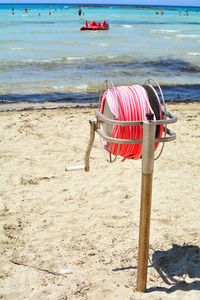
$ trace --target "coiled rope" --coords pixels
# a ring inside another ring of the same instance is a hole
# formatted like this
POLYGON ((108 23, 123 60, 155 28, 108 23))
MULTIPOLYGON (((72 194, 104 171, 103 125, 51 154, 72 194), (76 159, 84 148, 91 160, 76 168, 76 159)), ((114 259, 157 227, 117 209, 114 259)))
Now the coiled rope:
MULTIPOLYGON (((107 103, 112 114, 114 120, 123 121, 147 121, 148 114, 153 114, 153 121, 160 120, 162 117, 162 110, 160 101, 156 91, 151 84, 146 84, 142 86, 140 85, 113 87, 106 90, 103 95, 100 106, 100 111, 104 113, 105 104, 107 103)), ((103 145, 104 149, 115 156, 119 155, 125 159, 132 159, 136 160, 141 158, 142 154, 142 144, 117 144, 113 142, 109 143, 103 139, 103 145)), ((142 126, 122 126, 116 125, 112 127, 112 132, 111 134, 113 138, 128 139, 142 139, 143 131, 142 126)), ((160 138, 163 133, 163 126, 157 124, 156 129, 156 137, 160 138)), ((155 143, 155 151, 157 148, 159 143, 155 143)))

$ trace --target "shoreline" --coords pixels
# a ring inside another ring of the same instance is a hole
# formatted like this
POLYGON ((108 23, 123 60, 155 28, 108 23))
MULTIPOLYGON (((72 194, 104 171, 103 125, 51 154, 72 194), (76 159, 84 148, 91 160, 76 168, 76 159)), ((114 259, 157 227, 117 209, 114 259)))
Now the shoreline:
MULTIPOLYGON (((94 103, 66 102, 27 102, 22 102, 2 103, 0 103, 0 112, 9 111, 37 110, 48 109, 57 109, 84 108, 98 108, 98 103, 94 103)), ((173 101, 175 100, 170 100, 166 101, 166 104, 174 105, 183 104, 195 103, 200 104, 200 99, 193 100, 187 99, 178 101, 180 100, 173 101)))
POLYGON ((0 112, 7 111, 14 111, 33 110, 52 109, 64 109, 69 108, 67 109, 74 108, 97 108, 98 106, 98 102, 97 104, 89 103, 84 103, 60 102, 42 102, 44 103, 38 102, 31 103, 29 102, 17 102, 13 103, 10 103, 0 104, 0 112))

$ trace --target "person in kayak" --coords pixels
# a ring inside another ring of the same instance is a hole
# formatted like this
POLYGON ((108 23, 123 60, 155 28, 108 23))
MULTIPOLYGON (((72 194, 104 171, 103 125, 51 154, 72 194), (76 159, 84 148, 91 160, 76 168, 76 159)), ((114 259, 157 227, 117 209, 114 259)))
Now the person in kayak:
POLYGON ((91 27, 96 26, 96 22, 93 20, 91 21, 89 26, 91 27))
POLYGON ((106 20, 105 19, 102 23, 102 26, 105 27, 107 26, 106 20))
POLYGON ((109 28, 109 27, 108 23, 104 20, 102 23, 102 24, 99 22, 95 22, 93 19, 90 23, 88 27, 88 23, 87 19, 84 27, 83 25, 80 29, 81 31, 86 30, 108 30, 109 28))

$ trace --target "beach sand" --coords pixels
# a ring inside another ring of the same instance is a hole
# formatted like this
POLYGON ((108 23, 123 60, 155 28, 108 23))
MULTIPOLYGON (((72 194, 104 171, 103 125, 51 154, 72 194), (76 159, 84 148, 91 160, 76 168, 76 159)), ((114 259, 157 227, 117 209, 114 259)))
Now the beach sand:
POLYGON ((200 239, 199 222, 200 208, 199 197, 200 129, 200 105, 196 103, 168 104, 168 110, 178 115, 178 122, 170 127, 177 135, 177 140, 166 144, 163 154, 155 163, 153 190, 147 293, 143 294, 136 292, 137 261, 141 178, 141 161, 121 161, 120 157, 115 164, 107 164, 97 135, 90 159, 91 172, 65 172, 65 167, 72 164, 82 163, 89 138, 89 125, 88 120, 94 116, 94 108, 70 108, 50 110, 5 111, 0 113, 0 152, 1 170, 0 179, 1 183, 0 222, 0 299, 16 300, 27 299, 41 300, 48 299, 54 300, 79 299, 111 300, 156 299, 200 299, 200 239), (68 268, 72 273, 63 276, 60 270, 68 268))

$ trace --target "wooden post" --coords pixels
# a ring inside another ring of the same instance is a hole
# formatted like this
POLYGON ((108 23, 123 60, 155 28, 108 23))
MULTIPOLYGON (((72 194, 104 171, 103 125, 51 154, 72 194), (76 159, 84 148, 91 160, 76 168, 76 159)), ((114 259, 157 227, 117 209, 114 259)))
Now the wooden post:
POLYGON ((141 292, 145 292, 146 288, 147 275, 148 257, 149 247, 150 225, 151 206, 152 190, 153 173, 154 163, 155 137, 155 131, 156 125, 152 122, 144 122, 143 127, 143 139, 142 162, 142 174, 141 195, 140 218, 139 242, 138 259, 137 282, 137 291, 141 292))
POLYGON ((89 172, 89 161, 90 155, 94 141, 95 137, 96 124, 96 121, 89 121, 90 125, 90 137, 87 148, 85 155, 85 171, 88 172, 89 172))

